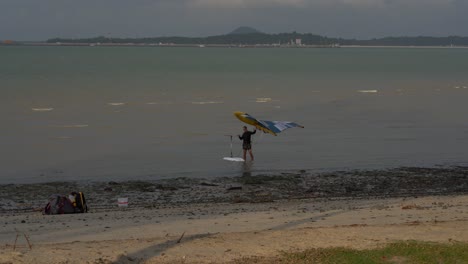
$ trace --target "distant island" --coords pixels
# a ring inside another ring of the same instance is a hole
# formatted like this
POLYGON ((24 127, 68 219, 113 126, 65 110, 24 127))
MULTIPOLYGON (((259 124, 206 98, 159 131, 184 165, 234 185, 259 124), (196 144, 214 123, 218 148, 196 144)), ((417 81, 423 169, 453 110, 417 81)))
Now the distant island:
MULTIPOLYGON (((444 46, 448 47, 459 46, 468 46, 468 37, 455 36, 441 37, 422 36, 412 37, 407 36, 399 37, 392 37, 376 38, 365 40, 338 38, 334 38, 308 33, 300 33, 296 32, 288 33, 270 34, 262 32, 250 27, 240 27, 227 34, 204 37, 155 37, 133 38, 118 38, 101 36, 90 38, 78 38, 74 39, 66 38, 53 38, 41 43, 47 45, 104 45, 108 46, 113 45, 117 46, 124 45, 179 46, 197 46, 201 47, 214 46, 245 47, 329 47, 354 46, 418 46, 422 47, 435 46, 444 46)), ((29 43, 11 42, 7 44, 27 44, 29 43)), ((5 40, 2 44, 6 45, 5 40)))
POLYGON ((235 35, 252 34, 263 34, 263 32, 259 31, 258 30, 251 27, 243 26, 237 28, 228 34, 229 35, 235 35))

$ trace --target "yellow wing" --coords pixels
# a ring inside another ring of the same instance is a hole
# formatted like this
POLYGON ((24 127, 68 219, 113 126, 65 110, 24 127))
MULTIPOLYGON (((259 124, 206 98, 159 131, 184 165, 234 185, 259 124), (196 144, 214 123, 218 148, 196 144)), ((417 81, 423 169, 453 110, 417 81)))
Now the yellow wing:
POLYGON ((234 114, 238 119, 247 124, 254 126, 258 129, 266 133, 269 133, 276 136, 277 134, 264 125, 258 120, 246 113, 237 111, 238 112, 234 112, 234 114))

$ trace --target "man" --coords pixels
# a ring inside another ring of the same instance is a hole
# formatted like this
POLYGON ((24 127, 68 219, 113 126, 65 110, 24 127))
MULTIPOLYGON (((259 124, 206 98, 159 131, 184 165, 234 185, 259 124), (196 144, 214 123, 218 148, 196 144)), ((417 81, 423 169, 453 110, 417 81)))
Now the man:
POLYGON ((239 139, 242 140, 243 140, 243 158, 246 162, 246 153, 248 150, 252 161, 254 160, 254 159, 251 147, 251 135, 255 134, 256 133, 256 129, 252 132, 247 130, 247 126, 243 126, 243 132, 242 136, 238 135, 239 139))

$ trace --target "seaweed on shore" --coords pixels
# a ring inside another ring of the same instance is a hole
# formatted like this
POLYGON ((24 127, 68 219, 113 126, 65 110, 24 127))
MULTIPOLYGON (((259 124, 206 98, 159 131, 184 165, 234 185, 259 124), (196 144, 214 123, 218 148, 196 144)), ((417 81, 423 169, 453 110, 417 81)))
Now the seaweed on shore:
POLYGON ((94 182, 81 183, 71 182, 60 182, 33 184, 12 184, 0 185, 0 212, 5 212, 13 210, 29 210, 44 207, 50 194, 68 194, 72 191, 80 191, 84 192, 91 210, 111 209, 117 207, 117 197, 129 197, 129 207, 134 208, 149 206, 153 207, 195 204, 248 202, 254 203, 288 199, 316 198, 333 199, 337 198, 356 199, 363 199, 393 197, 406 197, 444 195, 468 195, 468 167, 430 168, 403 167, 394 169, 380 170, 361 170, 339 171, 324 173, 283 173, 267 175, 263 174, 234 177, 202 178, 189 178, 185 177, 150 181, 94 182))

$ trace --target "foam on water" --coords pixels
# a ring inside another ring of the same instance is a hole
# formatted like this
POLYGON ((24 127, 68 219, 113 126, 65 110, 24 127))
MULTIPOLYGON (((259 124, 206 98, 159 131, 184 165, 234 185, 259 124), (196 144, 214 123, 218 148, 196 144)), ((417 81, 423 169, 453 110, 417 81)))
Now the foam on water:
POLYGON ((115 106, 119 106, 127 104, 124 102, 110 102, 112 103, 108 103, 108 105, 115 106))
POLYGON ((356 92, 363 93, 376 93, 379 91, 377 90, 359 90, 356 92))
POLYGON ((270 102, 273 100, 270 98, 256 98, 256 102, 259 103, 265 103, 270 102))
POLYGON ((221 104, 225 102, 219 101, 201 101, 199 102, 192 102, 190 103, 200 105, 209 104, 221 104))
POLYGON ((45 112, 54 110, 54 108, 31 108, 33 112, 34 111, 41 112, 45 112))
POLYGON ((66 128, 84 128, 90 126, 87 124, 73 124, 69 125, 57 125, 53 127, 66 128))

